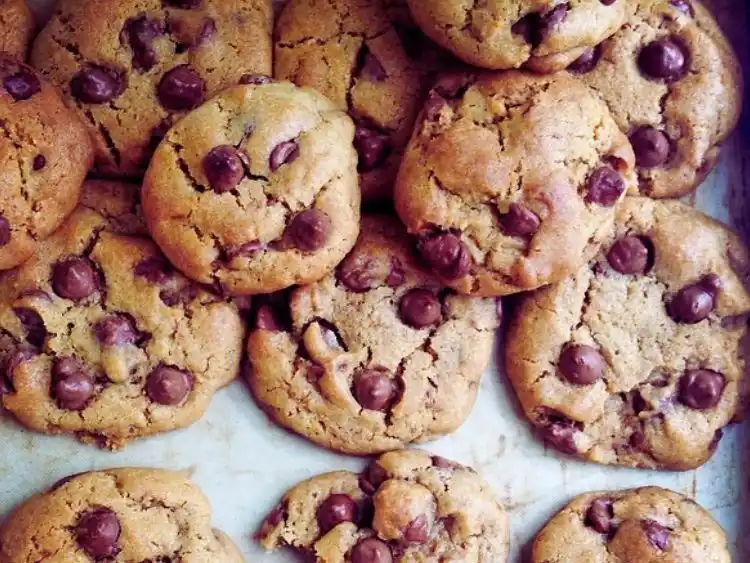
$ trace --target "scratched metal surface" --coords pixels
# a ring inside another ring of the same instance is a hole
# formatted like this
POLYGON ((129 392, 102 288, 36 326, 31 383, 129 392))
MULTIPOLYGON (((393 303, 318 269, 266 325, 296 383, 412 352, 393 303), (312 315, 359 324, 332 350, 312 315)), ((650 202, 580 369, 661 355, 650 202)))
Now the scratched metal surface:
MULTIPOLYGON (((65 437, 45 437, 25 432, 7 417, 0 421, 0 514, 6 515, 15 504, 68 474, 94 469, 118 466, 155 466, 186 470, 210 497, 214 508, 214 523, 231 535, 250 561, 291 562, 296 559, 287 552, 264 556, 249 536, 286 488, 317 473, 342 468, 359 470, 366 462, 329 453, 270 424, 252 402, 244 385, 239 381, 216 397, 205 417, 192 428, 137 443, 116 454, 102 452, 65 437)), ((640 471, 587 464, 556 456, 533 439, 507 384, 492 363, 484 379, 478 401, 468 422, 455 434, 426 446, 428 450, 474 466, 493 486, 509 508, 512 525, 512 562, 522 562, 530 541, 546 520, 573 496, 584 491, 655 484, 668 487, 694 497, 724 526, 732 543, 735 562, 750 561, 750 475, 744 470, 750 463, 750 431, 741 427, 730 428, 713 459, 701 470, 679 474, 640 471)), ((746 119, 741 130, 727 143, 718 169, 691 200, 701 209, 750 233, 750 210, 744 194, 750 186, 750 119, 746 119)), ((745 0, 713 0, 711 4, 746 62, 750 62, 749 13, 745 0)), ((29 0, 42 19, 52 0, 29 0)))

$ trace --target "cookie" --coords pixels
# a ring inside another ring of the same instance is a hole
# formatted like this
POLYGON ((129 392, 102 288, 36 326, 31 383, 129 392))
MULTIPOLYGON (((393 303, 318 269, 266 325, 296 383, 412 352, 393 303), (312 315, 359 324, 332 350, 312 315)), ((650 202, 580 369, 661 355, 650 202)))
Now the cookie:
POLYGON ((61 480, 48 490, 29 499, 14 511, 0 533, 0 559, 7 563, 50 560, 67 561, 179 561, 185 563, 241 563, 245 560, 224 533, 211 528, 211 508, 206 497, 183 473, 156 469, 124 468, 78 474, 61 480))
POLYGON ((61 0, 54 14, 35 42, 31 54, 32 64, 48 76, 61 91, 68 104, 77 111, 87 125, 95 144, 97 170, 106 175, 134 177, 142 176, 154 149, 171 125, 186 113, 225 88, 238 83, 246 75, 269 75, 272 70, 272 9, 270 0, 61 0))
POLYGON ((251 365, 247 377, 258 403, 280 424, 325 447, 350 454, 373 454, 399 448, 409 443, 427 441, 456 430, 467 417, 475 401, 480 379, 491 357, 495 330, 499 324, 498 306, 494 299, 471 299, 442 290, 436 278, 414 261, 406 234, 396 220, 381 216, 364 216, 359 242, 336 271, 319 282, 293 290, 288 300, 260 306, 247 346, 251 365))
POLYGON ((72 433, 82 440, 115 450, 135 438, 188 426, 202 416, 215 392, 238 376, 244 335, 243 325, 236 307, 223 301, 174 272, 150 239, 113 234, 106 218, 82 206, 56 234, 45 242, 31 260, 0 279, 0 355, 1 405, 29 429, 46 433, 72 433))
POLYGON ((143 183, 143 209, 151 234, 173 264, 191 278, 234 295, 269 293, 294 285, 315 282, 331 271, 354 245, 358 233, 360 197, 353 144, 354 127, 350 118, 317 92, 282 82, 232 87, 192 113, 171 130, 155 154, 143 183))
POLYGON ((477 3, 464 0, 408 0, 415 21, 428 36, 468 64, 489 69, 509 69, 527 66, 541 72, 550 73, 562 69, 578 57, 585 48, 596 45, 614 33, 623 25, 629 12, 628 0, 577 0, 570 2, 551 0, 532 1, 526 0, 492 0, 477 3))
POLYGON ((737 124, 742 109, 742 74, 737 59, 715 20, 697 0, 637 0, 635 14, 621 30, 602 44, 588 50, 569 67, 569 71, 595 90, 608 105, 616 122, 629 136, 635 151, 641 194, 657 198, 681 197, 700 185, 717 162, 720 146, 737 124))
POLYGON ((349 0, 291 0, 284 9, 276 25, 275 38, 275 77, 317 89, 342 109, 348 111, 357 124, 354 143, 359 156, 358 168, 363 199, 367 202, 390 200, 394 181, 403 151, 410 137, 420 100, 421 76, 411 60, 391 19, 384 0, 353 1, 349 0))
POLYGON ((548 443, 562 452, 577 455, 599 463, 651 468, 685 470, 699 467, 712 455, 722 434, 722 428, 741 415, 746 384, 747 318, 750 313, 750 297, 744 285, 750 278, 750 258, 738 237, 718 222, 677 201, 658 201, 647 198, 626 198, 598 256, 570 278, 524 297, 512 322, 507 339, 506 370, 526 412, 548 443))
POLYGON ((2 30, 0 37, 0 51, 21 61, 26 59, 27 52, 33 36, 35 25, 34 17, 24 0, 0 0, 0 26, 2 30))
POLYGON ((107 223, 107 229, 111 232, 123 235, 148 236, 148 232, 140 208, 140 185, 131 183, 102 179, 87 179, 83 186, 79 205, 94 211, 105 218, 107 223))
POLYGON ((316 476, 298 485, 286 493, 280 504, 269 514, 257 535, 260 542, 267 550, 288 547, 318 563, 402 563, 414 561, 459 561, 465 563, 503 563, 507 560, 509 533, 505 510, 486 482, 471 469, 454 462, 417 450, 387 453, 379 458, 361 475, 343 471, 316 476))
POLYGON ((530 563, 576 563, 582 561, 609 561, 681 563, 685 562, 730 563, 731 559, 725 533, 708 512, 691 500, 675 492, 656 487, 647 487, 631 490, 588 493, 577 497, 550 521, 535 539, 530 563))
POLYGON ((93 150, 84 126, 73 113, 66 108, 53 87, 44 80, 32 69, 5 55, 0 54, 0 271, 11 269, 27 260, 36 250, 40 242, 51 235, 74 209, 78 200, 82 184, 93 159, 93 150))
POLYGON ((439 81, 429 96, 414 134, 408 145, 395 187, 395 208, 411 233, 417 237, 420 254, 446 284, 465 294, 492 296, 530 290, 561 279, 575 271, 598 250, 602 231, 612 222, 616 205, 627 190, 635 190, 634 156, 627 138, 618 128, 606 108, 582 83, 565 74, 540 76, 516 71, 501 74, 449 75, 439 81))

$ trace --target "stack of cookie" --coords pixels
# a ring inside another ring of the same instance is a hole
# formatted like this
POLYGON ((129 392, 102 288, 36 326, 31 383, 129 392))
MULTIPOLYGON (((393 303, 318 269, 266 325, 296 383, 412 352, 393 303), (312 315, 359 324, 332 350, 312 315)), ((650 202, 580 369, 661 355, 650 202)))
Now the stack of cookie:
MULTIPOLYGON (((341 471, 316 477, 290 490, 259 528, 258 540, 268 549, 286 545, 320 563, 505 562, 509 548, 506 510, 477 473, 454 462, 404 447, 449 434, 467 420, 504 316, 500 298, 517 294, 506 342, 506 370, 525 412, 544 440, 562 452, 605 464, 686 470, 707 462, 727 424, 740 417, 744 395, 750 254, 731 230, 675 199, 696 190, 717 162, 720 146, 738 122, 741 103, 741 69, 718 25, 698 0, 489 0, 289 0, 274 22, 272 0, 62 0, 24 61, 34 22, 22 1, 1 4, 0 127, 4 132, 0 217, 0 396, 3 407, 31 431, 68 434, 113 450, 137 438, 188 426, 201 417, 214 394, 242 374, 256 401, 276 423, 338 453, 381 456, 361 475, 341 471)), ((0 534, 0 561, 241 561, 241 556, 223 534, 211 531, 206 500, 180 476, 161 471, 128 469, 74 476, 20 507, 0 534)), ((611 559, 620 562, 729 561, 725 535, 704 510, 674 492, 649 488, 587 495, 574 500, 538 535, 533 562, 611 559)))

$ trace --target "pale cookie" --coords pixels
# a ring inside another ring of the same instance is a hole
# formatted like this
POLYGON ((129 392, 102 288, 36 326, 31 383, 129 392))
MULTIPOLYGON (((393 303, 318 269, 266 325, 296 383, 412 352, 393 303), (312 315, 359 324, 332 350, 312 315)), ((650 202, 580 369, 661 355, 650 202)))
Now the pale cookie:
POLYGON ((429 37, 469 64, 488 69, 510 69, 525 65, 541 72, 548 73, 563 69, 586 48, 597 44, 617 31, 625 21, 629 11, 628 0, 490 0, 479 2, 472 0, 408 0, 415 21, 429 37))
POLYGON ((443 78, 430 93, 420 121, 405 154, 395 188, 396 210, 412 234, 416 236, 422 257, 442 278, 444 283, 465 294, 492 296, 510 294, 533 289, 559 280, 572 273, 597 252, 602 234, 613 220, 615 207, 628 189, 635 190, 634 157, 626 136, 619 130, 605 106, 583 84, 565 74, 541 76, 515 71, 501 74, 454 75, 443 78))
POLYGON ((577 497, 550 521, 535 539, 530 563, 579 563, 585 561, 610 563, 732 563, 725 533, 707 511, 693 501, 675 492, 656 487, 647 487, 638 489, 589 493, 577 497))
POLYGON ((294 289, 287 302, 282 299, 259 308, 248 344, 250 364, 248 378, 257 401, 278 423, 327 448, 353 454, 372 454, 398 448, 412 442, 423 442, 454 431, 464 422, 474 404, 480 380, 492 354, 495 330, 499 325, 498 305, 491 299, 472 299, 444 291, 434 277, 415 262, 407 235, 397 220, 378 216, 365 216, 359 242, 336 271, 318 283, 294 289))
POLYGON ((32 64, 48 76, 61 91, 68 104, 77 111, 88 127, 95 144, 97 170, 108 175, 135 177, 142 175, 154 149, 171 125, 186 113, 225 88, 256 75, 269 75, 272 70, 272 13, 271 0, 60 0, 54 14, 35 42, 31 54, 32 64))
POLYGON ((109 220, 89 209, 80 208, 55 235, 45 242, 34 257, 17 270, 5 274, 0 280, 0 362, 2 405, 27 428, 44 433, 75 433, 80 440, 115 449, 133 439, 191 425, 204 413, 213 395, 238 375, 244 334, 242 322, 235 306, 225 302, 175 273, 150 240, 114 234, 109 220))
POLYGON ((50 489, 29 499, 13 512, 0 533, 0 560, 4 563, 25 563, 41 561, 80 562, 119 562, 241 563, 245 560, 226 535, 211 527, 211 508, 207 499, 200 490, 181 473, 156 469, 124 468, 78 474, 61 480, 50 489))
POLYGON ((746 388, 747 320, 750 310, 750 297, 746 289, 750 268, 748 254, 738 237, 724 226, 681 202, 628 197, 619 209, 615 227, 608 234, 600 254, 570 278, 524 297, 509 330, 506 352, 506 368, 527 415, 553 447, 601 463, 639 467, 684 470, 700 467, 712 455, 722 434, 722 428, 741 415, 746 388))
POLYGON ((315 476, 291 489, 266 519, 257 535, 260 542, 268 550, 284 547, 292 548, 307 561, 318 563, 397 563, 418 562, 505 563, 508 554, 509 532, 506 511, 486 482, 469 467, 418 450, 384 453, 361 475, 342 471, 315 476))
POLYGON ((35 30, 35 18, 24 0, 0 0, 0 51, 15 58, 20 61, 24 61, 35 30))
POLYGON ((688 193, 701 184, 717 162, 720 146, 737 124, 742 109, 742 72, 737 59, 715 20, 697 0, 636 0, 636 13, 617 34, 597 47, 589 49, 568 69, 595 90, 607 104, 621 129, 629 135, 635 152, 641 193, 656 198, 679 197, 688 193))
POLYGON ((316 282, 333 269, 354 245, 359 229, 360 193, 357 180, 356 154, 352 144, 355 129, 350 118, 319 93, 284 82, 233 87, 228 89, 174 126, 154 155, 143 185, 143 210, 152 236, 176 267, 195 280, 216 286, 220 291, 235 295, 269 293, 297 284, 316 282))
POLYGON ((45 81, 32 69, 5 55, 0 54, 0 271, 10 269, 24 262, 36 251, 39 244, 56 230, 77 205, 82 184, 93 159, 93 152, 86 129, 77 116, 66 108, 54 88, 45 81))

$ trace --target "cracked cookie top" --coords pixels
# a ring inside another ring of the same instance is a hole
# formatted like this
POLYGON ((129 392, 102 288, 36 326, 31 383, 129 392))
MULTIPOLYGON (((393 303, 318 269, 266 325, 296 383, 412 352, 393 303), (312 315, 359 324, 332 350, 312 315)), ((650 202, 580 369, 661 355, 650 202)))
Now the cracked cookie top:
POLYGON ((269 75, 272 70, 271 30, 273 13, 270 0, 62 0, 49 22, 34 43, 31 60, 62 92, 67 103, 76 110, 87 125, 95 144, 97 170, 108 175, 135 177, 143 175, 154 149, 171 125, 187 111, 195 108, 221 90, 253 75, 269 75))
POLYGON ((383 0, 291 0, 285 7, 276 25, 275 36, 275 77, 290 80, 301 86, 313 87, 328 97, 339 107, 349 112, 357 126, 354 142, 359 158, 360 185, 365 202, 390 199, 395 178, 404 148, 409 140, 420 100, 422 76, 411 59, 383 0))
POLYGON ((20 61, 25 60, 35 27, 35 18, 24 0, 3 0, 0 4, 0 27, 3 31, 0 35, 0 51, 20 61))
POLYGON ((269 514, 258 533, 259 542, 268 550, 284 547, 292 548, 308 560, 318 563, 396 563, 416 561, 459 561, 463 563, 505 563, 508 551, 509 533, 506 512, 487 483, 471 469, 452 461, 417 450, 384 453, 361 475, 343 471, 319 475, 301 483, 286 493, 279 505, 269 514))
POLYGON ((448 75, 439 81, 429 95, 417 127, 404 157, 395 188, 396 209, 411 233, 417 237, 420 254, 445 283, 468 295, 503 295, 533 289, 561 279, 572 273, 597 252, 603 232, 613 220, 615 207, 627 189, 635 189, 634 156, 627 138, 618 128, 606 108, 582 83, 564 74, 542 76, 514 71, 500 74, 448 75))
MULTIPOLYGON (((26 427, 43 433, 74 433, 82 440, 115 449, 136 438, 191 425, 202 415, 215 392, 238 376, 244 331, 236 306, 226 303, 175 272, 149 239, 114 234, 113 230, 124 227, 82 206, 57 233, 43 243, 35 256, 19 268, 0 277, 0 394, 3 406, 26 427)), ((108 207, 113 216, 126 217, 114 211, 116 202, 108 207)), ((102 208, 101 202, 88 204, 102 208)))
POLYGON ((569 71, 595 90, 607 104, 616 122, 629 137, 635 151, 641 194, 657 198, 680 197, 697 187, 714 167, 718 158, 720 146, 738 122, 742 105, 742 78, 739 63, 715 20, 697 0, 640 0, 634 3, 636 11, 625 26, 609 40, 589 49, 569 67, 569 71))
POLYGON ((348 116, 317 92, 287 83, 269 83, 234 87, 225 91, 182 120, 169 133, 156 152, 143 185, 143 209, 153 237, 173 263, 189 277, 235 295, 266 293, 321 279, 339 263, 355 243, 359 227, 360 192, 357 184, 356 155, 353 147, 354 127, 348 116))
POLYGON ((469 64, 488 69, 508 69, 526 66, 538 71, 548 73, 563 69, 586 48, 597 44, 617 31, 625 21, 629 11, 628 0, 489 0, 481 2, 477 0, 409 0, 409 5, 416 22, 428 36, 469 64))
POLYGON ((466 419, 474 403, 481 376, 490 359, 499 315, 495 300, 466 298, 441 289, 436 279, 415 261, 405 232, 397 220, 379 216, 365 216, 359 242, 335 272, 317 283, 295 289, 287 300, 283 299, 259 307, 248 345, 251 367, 247 375, 257 401, 279 423, 329 449, 355 454, 379 453, 415 442, 423 442, 454 431, 466 419))
POLYGON ((683 495, 656 486, 631 490, 598 492, 580 495, 554 517, 537 536, 534 542, 530 563, 576 563, 582 561, 682 563, 686 562, 731 563, 726 534, 706 510, 683 495))
POLYGON ((5 55, 0 54, 0 162, 0 271, 11 269, 27 260, 36 250, 40 242, 52 234, 75 208, 84 179, 93 159, 93 153, 86 129, 76 116, 66 108, 53 87, 40 77, 36 71, 5 55))
POLYGON ((181 473, 156 469, 124 468, 78 474, 61 480, 50 489, 29 499, 13 512, 0 534, 0 560, 4 563, 22 563, 46 560, 86 562, 93 561, 123 561, 202 563, 209 561, 219 563, 242 563, 243 558, 227 536, 211 527, 211 507, 202 492, 181 473))
POLYGON ((750 312, 750 296, 745 288, 750 275, 749 255, 737 236, 722 225, 681 202, 627 197, 599 255, 570 278, 524 297, 511 324, 507 340, 506 369, 527 414, 549 444, 563 452, 607 464, 684 470, 698 467, 708 460, 721 438, 721 429, 741 415, 746 388, 747 319, 750 312))
POLYGON ((136 184, 112 180, 90 178, 84 182, 79 203, 81 207, 87 208, 97 213, 106 219, 108 231, 122 235, 149 236, 141 211, 140 200, 140 185, 136 184))

